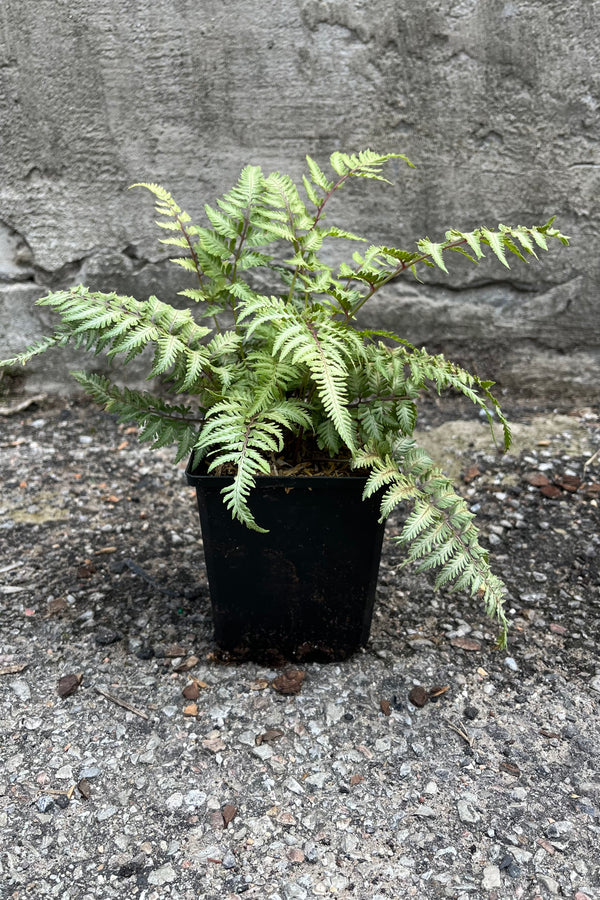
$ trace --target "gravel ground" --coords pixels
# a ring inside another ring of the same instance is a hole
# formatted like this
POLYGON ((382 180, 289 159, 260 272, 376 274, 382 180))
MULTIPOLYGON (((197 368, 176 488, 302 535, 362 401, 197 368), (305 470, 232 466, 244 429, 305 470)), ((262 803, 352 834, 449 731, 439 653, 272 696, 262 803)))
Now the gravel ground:
POLYGON ((600 422, 592 410, 571 410, 568 416, 525 407, 513 413, 519 424, 517 453, 502 457, 480 441, 483 425, 472 412, 466 427, 462 405, 425 408, 422 434, 462 472, 461 490, 468 496, 510 595, 511 634, 508 652, 494 650, 495 634, 476 602, 445 592, 433 594, 429 580, 398 570, 402 552, 391 541, 385 544, 371 641, 366 651, 343 663, 303 666, 305 678, 290 676, 298 694, 277 691, 281 671, 250 663, 222 664, 213 653, 208 595, 194 496, 168 450, 150 453, 136 442, 134 431, 89 406, 46 401, 0 418, 0 454, 3 488, 0 500, 0 896, 9 898, 229 900, 256 897, 274 900, 420 898, 600 898, 600 688, 599 461, 587 462, 600 447, 600 422), (459 452, 449 455, 442 441, 460 433, 459 452))

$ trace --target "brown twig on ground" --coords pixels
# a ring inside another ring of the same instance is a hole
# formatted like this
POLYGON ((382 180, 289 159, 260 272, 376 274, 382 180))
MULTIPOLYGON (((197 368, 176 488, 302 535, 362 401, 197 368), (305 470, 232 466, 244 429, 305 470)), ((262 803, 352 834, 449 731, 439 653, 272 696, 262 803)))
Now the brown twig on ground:
POLYGON ((594 463, 600 454, 600 447, 599 449, 595 451, 591 457, 585 462, 583 468, 583 472, 585 473, 587 468, 593 463, 594 463))
POLYGON ((447 722, 448 727, 452 729, 456 733, 472 748, 474 743, 474 738, 468 735, 464 725, 461 721, 460 728, 451 723, 447 722))
POLYGON ((147 720, 150 717, 144 712, 139 710, 127 702, 115 696, 96 686, 95 687, 96 692, 112 702, 129 711, 147 720))
POLYGON ((16 674, 22 671, 27 667, 27 663, 15 663, 0 668, 0 675, 16 674))

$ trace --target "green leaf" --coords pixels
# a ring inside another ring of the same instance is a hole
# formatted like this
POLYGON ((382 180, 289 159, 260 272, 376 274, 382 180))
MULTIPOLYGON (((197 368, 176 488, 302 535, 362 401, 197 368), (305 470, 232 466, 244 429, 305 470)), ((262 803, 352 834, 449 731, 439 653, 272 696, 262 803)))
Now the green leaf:
POLYGON ((437 266, 445 272, 447 273, 448 271, 443 260, 442 251, 444 249, 444 245, 432 242, 427 238, 418 241, 417 245, 420 251, 425 255, 430 256, 437 266))
POLYGON ((510 268, 506 260, 504 248, 504 242, 499 234, 484 227, 481 231, 482 236, 489 245, 496 256, 505 267, 510 268))
POLYGON ((236 240, 238 236, 238 228, 233 218, 221 211, 213 208, 206 203, 204 208, 207 216, 215 230, 220 236, 230 240, 236 240))
POLYGON ((321 205, 321 201, 316 192, 313 186, 304 174, 303 176, 303 182, 306 194, 309 200, 312 204, 318 208, 321 205))
POLYGON ((547 243, 544 236, 543 232, 539 228, 535 228, 530 229, 529 232, 538 246, 542 249, 547 250, 547 243))
POLYGON ((484 255, 481 249, 481 243, 480 238, 477 232, 463 233, 462 235, 475 254, 476 258, 479 259, 483 258, 484 255))
POLYGON ((329 236, 336 237, 342 239, 365 242, 367 239, 351 232, 337 227, 338 226, 329 225, 324 229, 322 233, 324 237, 329 236))
MULTIPOLYGON (((330 192, 334 186, 332 182, 328 180, 316 162, 311 157, 307 155, 306 158, 311 178, 314 184, 322 190, 326 194, 330 192)), ((313 203, 312 198, 309 197, 313 203)))
POLYGON ((330 165, 338 175, 342 177, 347 175, 349 168, 346 162, 347 157, 339 151, 335 151, 330 157, 330 165))

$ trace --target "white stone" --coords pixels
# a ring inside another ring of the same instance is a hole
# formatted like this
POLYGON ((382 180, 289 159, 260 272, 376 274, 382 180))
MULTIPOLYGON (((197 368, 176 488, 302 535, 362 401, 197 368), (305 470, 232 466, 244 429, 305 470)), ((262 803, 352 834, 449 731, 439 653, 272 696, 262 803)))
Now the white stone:
POLYGON ((495 865, 489 865, 484 868, 483 875, 482 884, 483 890, 492 890, 501 887, 501 876, 499 867, 495 865))
POLYGON ((177 876, 175 871, 170 863, 168 863, 150 873, 148 877, 148 883, 155 885, 161 885, 175 881, 177 876))
POLYGON ((537 879, 541 886, 547 890, 553 895, 558 895, 560 891, 560 887, 558 882, 550 876, 544 875, 538 875, 537 879))
POLYGON ((200 790, 192 789, 185 794, 183 801, 186 806, 193 808, 199 807, 206 803, 207 797, 206 793, 200 790))
POLYGON ((115 815, 118 811, 117 807, 110 805, 98 811, 95 818, 99 821, 104 821, 110 818, 115 815))
POLYGON ((31 698, 31 691, 27 682, 21 679, 17 679, 10 684, 10 688, 17 697, 17 698, 23 702, 28 702, 31 698))
POLYGON ((34 718, 29 718, 25 720, 23 724, 26 729, 31 731, 36 730, 40 728, 42 724, 42 719, 39 717, 32 717, 34 718))
POLYGON ((295 778, 289 776, 284 782, 284 787, 296 794, 301 794, 305 793, 304 789, 295 778))
POLYGON ((305 779, 305 783, 321 789, 323 788, 328 778, 326 773, 319 772, 309 776, 305 779))
POLYGON ((301 885, 296 882, 287 882, 283 889, 285 900, 307 900, 308 896, 308 891, 301 885))
POLYGON ((325 718, 328 725, 335 724, 340 721, 344 714, 344 710, 342 706, 329 702, 326 705, 325 718))
POLYGON ((167 798, 166 802, 166 806, 168 810, 172 812, 180 808, 183 804, 183 796, 181 792, 175 792, 167 798))
POLYGON ((514 847, 510 849, 514 858, 518 863, 525 864, 529 862, 533 857, 533 853, 524 849, 520 847, 514 847))
POLYGON ((271 758, 275 754, 272 748, 266 744, 261 745, 253 748, 252 753, 260 759, 265 761, 271 758))
POLYGON ((431 807, 425 804, 422 804, 412 813, 416 816, 426 818, 433 818, 437 816, 436 811, 431 807))
POLYGON ((458 814, 461 821, 466 824, 477 824, 480 820, 480 816, 468 802, 464 800, 459 800, 457 803, 458 814))

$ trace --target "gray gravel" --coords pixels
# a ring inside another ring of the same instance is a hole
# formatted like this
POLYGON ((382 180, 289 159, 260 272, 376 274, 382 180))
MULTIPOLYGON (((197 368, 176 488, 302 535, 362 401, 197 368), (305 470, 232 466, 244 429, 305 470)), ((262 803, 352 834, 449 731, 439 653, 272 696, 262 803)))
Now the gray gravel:
MULTIPOLYGON (((450 593, 433 594, 428 580, 400 570, 401 552, 390 541, 384 552, 372 638, 367 650, 340 664, 308 664, 300 694, 284 697, 271 687, 280 670, 250 663, 223 665, 212 652, 208 596, 193 494, 165 450, 150 455, 127 429, 89 406, 50 405, 1 419, 0 451, 4 485, 0 506, 0 830, 0 896, 10 898, 228 900, 257 897, 273 900, 420 898, 598 898, 600 894, 600 662, 598 654, 600 599, 597 463, 583 466, 600 445, 598 419, 592 410, 579 411, 571 419, 583 442, 574 453, 570 434, 548 423, 547 435, 510 458, 466 446, 461 452, 462 488, 481 516, 480 522, 498 569, 509 585, 512 631, 508 652, 494 651, 494 632, 476 604, 450 593), (551 499, 530 483, 532 474, 580 479, 578 488, 551 499), (71 693, 59 694, 59 679, 71 674, 71 693)), ((422 427, 433 431, 442 421, 434 406, 424 414, 422 427)))

